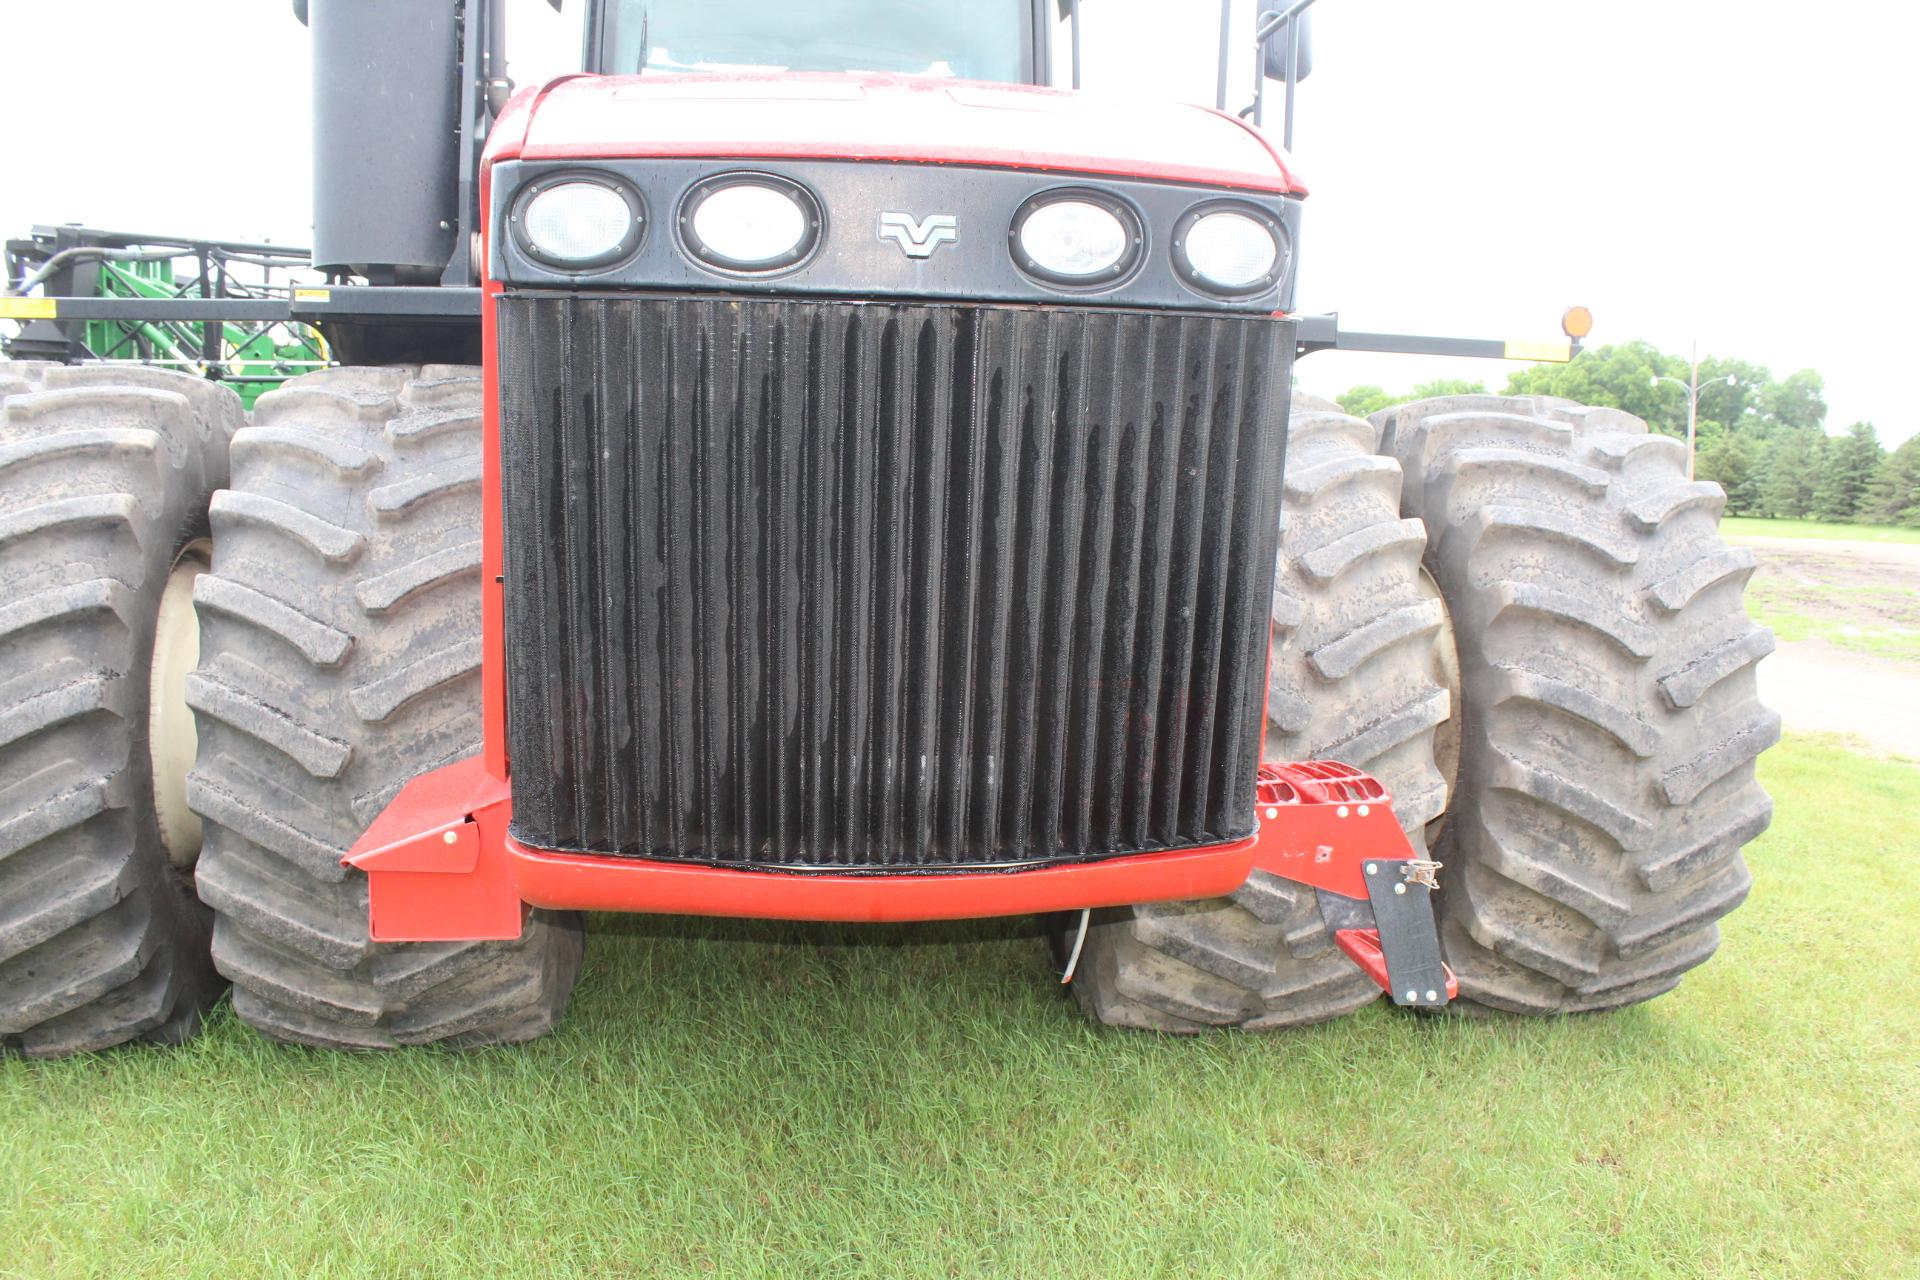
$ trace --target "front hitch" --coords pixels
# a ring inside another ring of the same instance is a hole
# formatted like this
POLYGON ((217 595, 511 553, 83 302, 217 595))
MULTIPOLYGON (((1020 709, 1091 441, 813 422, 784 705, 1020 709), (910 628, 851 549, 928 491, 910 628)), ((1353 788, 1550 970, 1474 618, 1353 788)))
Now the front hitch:
POLYGON ((1370 775, 1337 762, 1317 761, 1294 764, 1262 764, 1256 790, 1260 826, 1254 861, 1256 869, 1317 888, 1338 947, 1399 1006, 1438 1009, 1458 995, 1458 981, 1442 959, 1431 901, 1439 864, 1417 856, 1401 827, 1385 788, 1370 775))

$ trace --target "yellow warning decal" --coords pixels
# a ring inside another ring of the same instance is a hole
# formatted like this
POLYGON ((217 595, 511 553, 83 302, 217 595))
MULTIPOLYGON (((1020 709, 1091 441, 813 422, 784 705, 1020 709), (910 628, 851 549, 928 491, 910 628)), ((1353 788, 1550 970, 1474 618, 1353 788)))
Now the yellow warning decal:
POLYGON ((1504 343, 1503 357, 1510 360, 1526 360, 1565 363, 1572 359, 1571 344, 1566 342, 1508 341, 1504 343))
POLYGON ((295 300, 322 303, 330 302, 331 290, 322 288, 295 288, 294 293, 295 300))
POLYGON ((44 297, 0 297, 0 319, 56 319, 56 299, 44 297))

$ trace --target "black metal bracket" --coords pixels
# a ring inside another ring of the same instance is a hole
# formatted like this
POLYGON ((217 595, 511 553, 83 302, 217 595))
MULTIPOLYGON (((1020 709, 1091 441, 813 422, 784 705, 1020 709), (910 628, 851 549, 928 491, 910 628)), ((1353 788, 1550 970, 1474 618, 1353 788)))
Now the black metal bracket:
POLYGON ((481 291, 480 287, 347 285, 297 288, 291 292, 290 306, 293 319, 316 321, 332 318, 446 319, 481 319, 481 291))
POLYGON ((1298 357, 1321 351, 1334 350, 1566 363, 1582 349, 1578 340, 1544 341, 1480 339, 1341 330, 1337 313, 1298 317, 1298 357))
POLYGON ((1423 864, 1384 859, 1365 863, 1363 868, 1391 987, 1389 994, 1395 1004, 1410 1007, 1440 1008, 1447 1003, 1447 972, 1442 959, 1430 895, 1430 886, 1411 872, 1423 864))

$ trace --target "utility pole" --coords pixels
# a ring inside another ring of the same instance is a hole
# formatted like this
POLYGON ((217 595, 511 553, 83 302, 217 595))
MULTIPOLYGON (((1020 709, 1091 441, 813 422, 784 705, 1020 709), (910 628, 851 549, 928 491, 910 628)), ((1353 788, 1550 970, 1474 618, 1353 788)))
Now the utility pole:
MULTIPOLYGON (((1654 387, 1663 382, 1670 382, 1687 390, 1688 406, 1686 439, 1687 461, 1687 477, 1689 481, 1694 480, 1697 415, 1699 395, 1704 388, 1699 381, 1699 360, 1696 340, 1692 343, 1690 380, 1683 382, 1677 378, 1665 375, 1654 375, 1653 382, 1654 387)), ((1707 387, 1721 383, 1732 385, 1738 380, 1735 376, 1731 374, 1708 380, 1707 387)))

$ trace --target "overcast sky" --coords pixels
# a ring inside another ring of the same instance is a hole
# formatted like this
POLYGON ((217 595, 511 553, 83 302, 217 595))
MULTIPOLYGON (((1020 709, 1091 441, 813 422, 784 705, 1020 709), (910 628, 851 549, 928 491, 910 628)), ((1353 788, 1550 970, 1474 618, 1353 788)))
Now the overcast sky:
MULTIPOLYGON (((1347 327, 1495 337, 1552 338, 1561 309, 1577 300, 1596 313, 1595 343, 1645 337, 1667 348, 1750 358, 1781 374, 1813 366, 1827 379, 1830 430, 1869 418, 1890 443, 1920 431, 1905 325, 1917 297, 1914 58, 1920 18, 1907 2, 1731 3, 1726 0, 1319 0, 1316 71, 1300 91, 1295 162, 1312 190, 1302 242, 1302 310, 1339 310, 1347 327)), ((0 142, 0 233, 18 235, 35 222, 76 220, 111 228, 306 243, 309 205, 307 43, 285 0, 0 0, 0 50, 8 69, 0 142)), ((1089 89, 1212 100, 1218 0, 1084 0, 1089 89)), ((1301 365, 1302 383, 1326 395, 1363 381, 1397 390, 1434 376, 1483 377, 1499 390, 1506 365, 1327 353, 1301 365)), ((524 84, 571 68, 578 55, 578 1, 557 18, 542 0, 509 0, 512 73, 524 84)))

